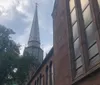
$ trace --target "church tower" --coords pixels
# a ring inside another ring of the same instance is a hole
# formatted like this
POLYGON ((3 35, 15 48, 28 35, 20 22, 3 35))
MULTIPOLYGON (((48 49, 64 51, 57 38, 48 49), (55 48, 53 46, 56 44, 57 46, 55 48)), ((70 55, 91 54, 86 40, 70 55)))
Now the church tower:
POLYGON ((36 6, 33 20, 31 29, 29 38, 28 45, 25 49, 24 54, 28 52, 29 54, 30 55, 36 58, 36 60, 37 58, 40 64, 41 64, 43 60, 43 51, 40 47, 40 39, 39 26, 38 18, 38 14, 37 3, 36 6))

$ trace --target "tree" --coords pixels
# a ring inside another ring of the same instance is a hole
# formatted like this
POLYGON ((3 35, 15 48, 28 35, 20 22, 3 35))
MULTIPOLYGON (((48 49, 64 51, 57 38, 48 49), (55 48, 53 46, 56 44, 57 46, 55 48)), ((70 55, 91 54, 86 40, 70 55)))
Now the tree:
POLYGON ((3 84, 10 85, 14 84, 19 85, 24 85, 24 81, 25 83, 29 75, 29 73, 31 68, 35 69, 34 72, 37 68, 37 66, 38 68, 40 64, 39 63, 37 59, 36 59, 32 56, 31 56, 27 53, 26 53, 27 55, 20 56, 19 53, 20 55, 19 49, 20 45, 17 44, 12 40, 11 35, 16 33, 11 29, 9 29, 1 25, 0 26, 0 85, 5 85, 3 84))
POLYGON ((17 67, 18 65, 17 69, 18 67, 18 69, 15 75, 16 75, 16 80, 18 84, 19 85, 26 85, 24 84, 27 80, 27 77, 29 80, 29 74, 31 70, 32 70, 33 74, 35 74, 33 73, 37 70, 37 66, 38 68, 40 64, 39 63, 37 59, 35 59, 32 55, 31 57, 28 53, 28 55, 23 55, 18 61, 17 67), (33 69, 33 70, 31 69, 32 67, 33 69))
POLYGON ((12 29, 9 29, 1 25, 0 26, 0 85, 8 79, 11 79, 7 77, 9 77, 9 76, 13 71, 14 65, 14 61, 15 63, 16 59, 19 55, 19 46, 12 40, 10 36, 11 34, 15 34, 12 29))

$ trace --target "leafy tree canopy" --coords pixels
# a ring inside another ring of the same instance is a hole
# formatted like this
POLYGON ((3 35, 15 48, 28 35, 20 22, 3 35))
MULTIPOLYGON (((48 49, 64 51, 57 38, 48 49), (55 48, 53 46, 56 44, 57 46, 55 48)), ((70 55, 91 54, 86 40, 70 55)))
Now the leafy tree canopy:
POLYGON ((11 36, 13 34, 15 34, 15 32, 11 29, 5 27, 1 25, 0 26, 0 85, 15 85, 13 84, 20 85, 24 85, 24 83, 28 77, 29 73, 31 67, 35 69, 37 68, 35 67, 39 65, 37 65, 38 60, 37 59, 33 59, 33 56, 30 56, 29 54, 21 56, 20 57, 20 53, 19 49, 20 45, 15 43, 12 39, 11 36))

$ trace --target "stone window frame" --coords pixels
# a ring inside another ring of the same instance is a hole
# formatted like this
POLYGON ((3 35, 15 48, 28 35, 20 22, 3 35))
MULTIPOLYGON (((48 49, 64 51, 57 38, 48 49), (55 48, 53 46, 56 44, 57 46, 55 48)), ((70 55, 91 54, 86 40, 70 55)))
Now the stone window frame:
MULTIPOLYGON (((97 64, 93 67, 90 69, 89 68, 89 60, 88 47, 87 43, 86 36, 84 29, 85 28, 84 23, 82 12, 80 1, 81 0, 75 0, 75 4, 77 9, 76 10, 78 22, 80 33, 81 41, 81 45, 82 51, 84 58, 83 56, 84 60, 83 58, 84 66, 84 74, 81 76, 77 78, 75 78, 75 71, 72 69, 75 69, 75 64, 73 59, 74 57, 74 52, 73 45, 72 40, 73 42, 72 35, 72 29, 69 28, 72 28, 71 23, 70 8, 70 4, 69 6, 70 0, 66 0, 67 5, 66 3, 67 8, 66 6, 67 12, 67 18, 68 22, 67 20, 68 28, 68 33, 69 47, 69 54, 71 58, 70 57, 71 61, 72 73, 72 79, 73 83, 74 83, 81 79, 87 75, 88 75, 92 72, 96 70, 98 68, 99 68, 97 64)), ((97 32, 96 33, 97 40, 97 44, 99 52, 100 55, 100 42, 99 44, 100 40, 100 10, 98 5, 97 0, 89 0, 89 1, 91 8, 91 12, 93 20, 94 24, 95 22, 97 32)))

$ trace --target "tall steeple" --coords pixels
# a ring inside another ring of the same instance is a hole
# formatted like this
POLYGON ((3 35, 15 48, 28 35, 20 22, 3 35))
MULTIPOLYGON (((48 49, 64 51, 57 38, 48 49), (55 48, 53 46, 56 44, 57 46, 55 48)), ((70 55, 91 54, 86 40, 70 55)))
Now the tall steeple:
POLYGON ((40 47, 40 39, 39 28, 38 17, 38 13, 37 4, 36 2, 36 6, 33 20, 31 30, 29 39, 28 44, 29 48, 31 46, 40 47))
MULTIPOLYGON (((31 71, 30 71, 30 79, 35 71, 37 70, 38 67, 39 67, 39 65, 42 63, 43 60, 43 50, 40 48, 40 34, 39 34, 38 10, 37 10, 37 4, 36 4, 35 13, 34 13, 34 17, 32 22, 32 27, 31 27, 30 36, 29 36, 28 46, 27 47, 26 46, 24 51, 24 55, 29 55, 34 58, 33 59, 37 59, 38 61, 37 61, 37 65, 33 65, 33 67, 31 66, 32 69, 31 69, 31 71), (37 66, 38 65, 38 66, 37 66), (34 68, 35 67, 35 68, 34 68)), ((34 62, 34 60, 33 61, 34 62)))
POLYGON ((32 25, 29 38, 28 45, 25 49, 24 51, 24 55, 27 55, 27 53, 32 56, 34 56, 32 57, 38 59, 39 63, 42 63, 43 59, 43 51, 40 47, 40 39, 39 28, 38 15, 37 4, 36 4, 34 16, 32 23, 32 25))

